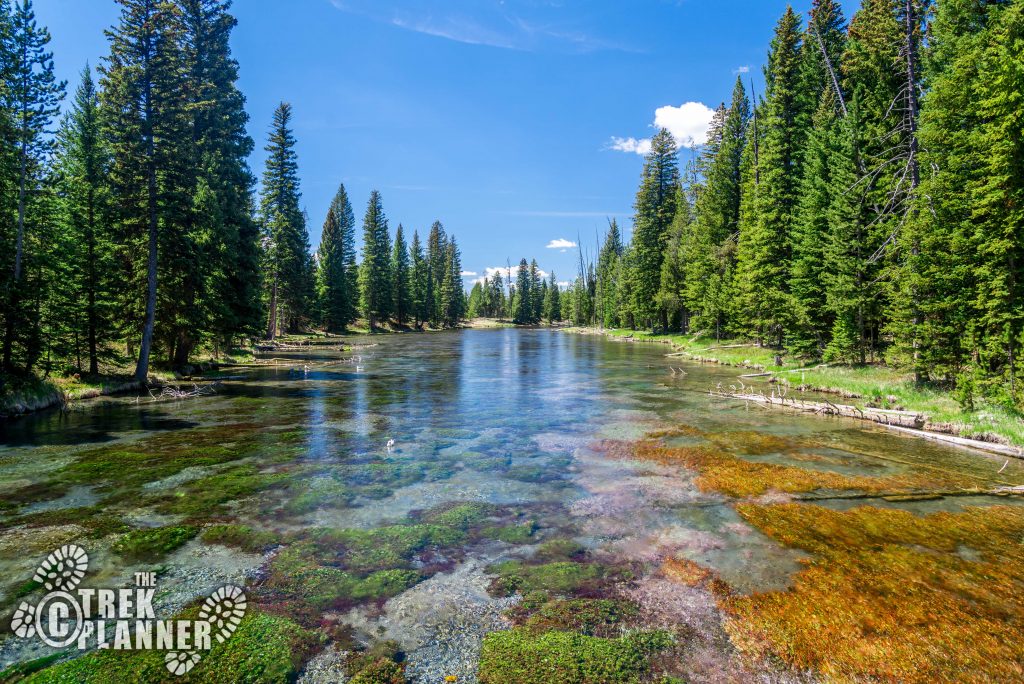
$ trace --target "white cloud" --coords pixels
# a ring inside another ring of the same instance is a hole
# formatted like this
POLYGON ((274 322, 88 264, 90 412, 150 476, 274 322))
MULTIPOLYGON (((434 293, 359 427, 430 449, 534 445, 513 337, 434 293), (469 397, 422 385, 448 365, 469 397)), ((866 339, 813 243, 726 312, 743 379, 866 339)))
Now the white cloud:
MULTIPOLYGON (((504 287, 507 289, 510 275, 514 284, 518 271, 518 263, 512 263, 510 272, 508 266, 489 267, 484 268, 484 275, 477 278, 472 281, 473 284, 482 283, 485 277, 489 280, 493 279, 494 275, 500 272, 503 282, 504 287)), ((538 273, 543 280, 549 278, 549 273, 538 267, 538 273)))
MULTIPOLYGON (((665 128, 671 133, 680 147, 696 147, 706 143, 709 128, 714 116, 714 110, 699 102, 687 102, 677 107, 668 105, 656 108, 653 127, 658 129, 665 128)), ((608 147, 613 150, 644 155, 651 151, 651 139, 622 138, 613 136, 608 147)))
POLYGON ((459 274, 463 277, 474 277, 478 275, 477 272, 471 271, 463 271, 459 274))
POLYGON ((738 66, 734 71, 734 73, 739 74, 746 74, 750 72, 750 67, 748 66, 738 66))
POLYGON ((547 249, 559 249, 564 250, 577 247, 577 243, 563 238, 558 238, 550 241, 546 246, 547 249))
POLYGON ((665 106, 658 108, 655 113, 654 127, 668 129, 680 146, 691 147, 703 145, 707 142, 708 131, 714 116, 714 110, 699 102, 687 102, 679 107, 665 106))
POLYGON ((568 281, 560 281, 556 284, 562 289, 567 289, 569 288, 571 283, 568 281))
POLYGON ((651 139, 647 138, 638 140, 632 137, 627 138, 615 137, 613 136, 609 145, 609 149, 630 153, 630 152, 645 155, 651 150, 651 139))

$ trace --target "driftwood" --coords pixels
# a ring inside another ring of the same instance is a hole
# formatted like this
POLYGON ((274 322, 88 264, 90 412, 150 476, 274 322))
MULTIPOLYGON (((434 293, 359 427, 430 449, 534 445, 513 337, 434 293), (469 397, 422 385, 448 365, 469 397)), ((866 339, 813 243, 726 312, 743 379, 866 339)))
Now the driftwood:
POLYGON ((1024 450, 1012 446, 960 437, 926 430, 928 419, 923 414, 907 411, 866 407, 862 409, 855 406, 837 404, 827 401, 820 402, 792 399, 783 396, 726 391, 713 389, 709 392, 713 396, 735 399, 771 406, 778 406, 821 415, 832 415, 870 421, 901 432, 953 445, 1024 459, 1024 450))
POLYGON ((966 438, 924 430, 910 430, 897 426, 890 426, 894 429, 916 435, 928 439, 965 447, 979 449, 994 453, 1017 458, 1024 458, 1024 452, 1021 448, 997 443, 966 438))
POLYGON ((712 391, 712 395, 731 398, 768 405, 783 406, 802 411, 827 415, 835 415, 872 421, 877 423, 917 429, 923 428, 926 422, 925 416, 911 412, 865 408, 861 409, 854 406, 835 404, 826 400, 821 402, 792 399, 783 396, 746 393, 720 392, 712 391))
POLYGON ((162 399, 181 399, 192 398, 214 394, 220 382, 214 382, 209 384, 201 386, 193 383, 192 389, 188 390, 173 386, 168 385, 163 387, 158 395, 154 395, 152 390, 148 390, 154 402, 162 399))

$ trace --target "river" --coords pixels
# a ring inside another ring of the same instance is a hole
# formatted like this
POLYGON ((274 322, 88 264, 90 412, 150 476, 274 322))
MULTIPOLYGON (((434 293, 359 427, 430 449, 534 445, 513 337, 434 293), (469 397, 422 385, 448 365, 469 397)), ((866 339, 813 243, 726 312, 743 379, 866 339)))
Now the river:
MULTIPOLYGON (((18 602, 41 594, 26 582, 47 552, 71 542, 88 551, 91 586, 127 586, 136 570, 158 571, 157 610, 169 616, 226 583, 246 587, 251 609, 293 622, 311 634, 297 668, 312 658, 301 681, 333 681, 348 651, 388 639, 399 643, 412 682, 474 681, 483 635, 528 620, 530 591, 595 599, 614 595, 633 606, 625 622, 689 639, 663 671, 706 681, 788 680, 856 674, 859 661, 788 654, 781 665, 772 638, 744 646, 743 638, 796 618, 785 610, 771 626, 745 626, 754 599, 793 596, 800 571, 836 563, 832 536, 819 548, 779 532, 773 515, 807 494, 862 493, 864 477, 892 484, 878 487, 885 499, 830 498, 813 506, 842 525, 859 506, 936 521, 993 506, 1007 510, 1006 534, 1016 534, 1015 498, 903 496, 899 492, 974 487, 986 489, 1024 483, 1024 462, 942 445, 847 420, 795 414, 710 396, 707 390, 736 383, 736 369, 687 363, 685 376, 671 372, 666 347, 542 330, 501 329, 346 338, 346 346, 276 353, 279 362, 222 382, 215 394, 178 401, 116 396, 0 424, 0 618, 0 669, 49 654, 39 643, 13 636, 5 629, 18 602), (787 484, 779 488, 735 481, 737 463, 771 480, 829 477, 821 487, 787 484), (556 564, 601 568, 564 587, 538 570, 556 564), (677 577, 693 567, 716 581, 677 577), (132 537, 129 528, 164 532, 132 537), (666 561, 691 561, 676 571, 666 561)), ((978 566, 995 562, 993 549, 894 539, 895 531, 881 543, 978 566)), ((995 610, 1010 635, 1019 629, 1018 599, 1012 597, 995 610)), ((899 680, 865 655, 862 673, 899 680)), ((943 565, 944 583, 974 567, 943 565)), ((873 636, 860 629, 843 648, 873 636)), ((889 630, 892 639, 929 637, 889 630)), ((941 679, 950 671, 940 662, 931 674, 941 679)), ((800 643, 799 629, 785 638, 800 643)))

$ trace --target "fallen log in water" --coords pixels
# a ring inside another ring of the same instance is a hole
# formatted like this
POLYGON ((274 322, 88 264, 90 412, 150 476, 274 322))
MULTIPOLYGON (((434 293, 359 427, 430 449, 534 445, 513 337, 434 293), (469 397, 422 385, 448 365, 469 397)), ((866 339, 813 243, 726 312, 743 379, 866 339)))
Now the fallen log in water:
POLYGON ((917 492, 907 491, 889 492, 826 494, 817 495, 813 494, 796 496, 795 500, 802 502, 813 502, 835 500, 853 500, 880 499, 890 502, 905 502, 934 500, 949 497, 996 496, 1001 497, 1024 496, 1024 487, 1004 487, 991 488, 974 488, 950 490, 919 491, 917 492))
POLYGON ((835 404, 826 400, 821 402, 793 399, 784 396, 743 393, 719 392, 711 391, 713 395, 776 406, 782 406, 806 412, 868 420, 885 425, 893 425, 920 430, 926 423, 926 417, 917 413, 901 411, 866 408, 862 409, 855 406, 835 404))
POLYGON ((800 411, 825 415, 832 415, 870 421, 898 431, 936 441, 1018 458, 1024 458, 1024 450, 1017 447, 991 442, 966 438, 927 430, 928 419, 925 415, 908 411, 874 408, 861 408, 854 406, 833 403, 826 400, 821 402, 793 399, 784 396, 728 392, 711 390, 710 395, 752 402, 765 405, 789 408, 800 411))

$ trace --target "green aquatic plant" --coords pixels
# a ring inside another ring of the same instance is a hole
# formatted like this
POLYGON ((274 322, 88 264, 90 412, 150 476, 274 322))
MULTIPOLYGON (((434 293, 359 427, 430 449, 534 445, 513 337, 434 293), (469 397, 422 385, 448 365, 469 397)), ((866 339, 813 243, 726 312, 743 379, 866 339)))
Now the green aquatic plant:
POLYGON ((534 558, 546 561, 579 561, 585 556, 586 551, 585 547, 574 540, 570 539, 559 538, 546 541, 539 545, 534 558))
POLYGON ((236 548, 253 553, 262 553, 279 542, 279 535, 272 532, 254 529, 248 526, 233 524, 223 524, 206 527, 201 534, 201 540, 209 544, 217 544, 236 548))
POLYGON ((509 631, 493 632, 485 636, 482 647, 478 675, 479 684, 638 684, 649 680, 652 669, 650 660, 653 655, 672 646, 671 636, 664 632, 637 633, 616 639, 593 637, 573 632, 553 631, 536 634, 525 628, 515 628, 509 631))
POLYGON ((556 599, 543 604, 526 619, 525 626, 531 632, 537 634, 554 630, 577 632, 589 636, 612 637, 619 636, 625 624, 637 617, 639 612, 636 605, 628 601, 613 599, 556 599))
POLYGON ((188 482, 172 492, 162 493, 154 496, 152 500, 160 512, 179 514, 195 519, 208 519, 222 512, 225 505, 273 488, 286 486, 289 480, 287 473, 271 472, 263 472, 253 465, 239 465, 226 471, 188 482))
POLYGON ((179 548, 197 535, 199 531, 197 527, 176 525, 161 527, 132 530, 120 538, 113 544, 113 550, 121 555, 132 559, 152 561, 157 560, 179 548))
MULTIPOLYGON (((191 672, 183 676, 173 678, 173 682, 213 684, 236 684, 240 682, 259 682, 263 684, 287 684, 294 681, 303 665, 321 646, 321 639, 313 632, 305 629, 288 619, 250 609, 233 635, 221 644, 214 639, 212 648, 191 672)), ((164 664, 164 653, 156 651, 130 651, 98 650, 68 661, 57 664, 30 675, 24 681, 28 684, 122 684, 128 682, 159 682, 172 680, 164 664)), ((189 610, 182 617, 193 615, 189 610)))
POLYGON ((351 677, 348 684, 405 684, 406 680, 402 663, 404 656, 398 643, 393 641, 379 641, 364 651, 352 655, 345 666, 346 673, 351 677))
POLYGON ((22 516, 11 520, 8 525, 25 525, 31 527, 44 527, 70 525, 77 525, 88 529, 88 538, 95 539, 104 537, 108 535, 127 532, 132 528, 121 516, 108 512, 105 506, 96 506, 55 509, 22 516))
POLYGON ((493 538, 511 544, 527 544, 531 543, 539 525, 534 521, 529 521, 524 523, 502 526, 496 526, 484 528, 481 532, 483 536, 493 538))
POLYGON ((586 587, 598 584, 608 576, 609 570, 603 566, 592 563, 555 562, 538 565, 529 565, 521 561, 508 561, 488 567, 488 571, 498 576, 492 581, 491 589, 494 593, 505 596, 514 592, 545 591, 557 594, 570 594, 586 587))

